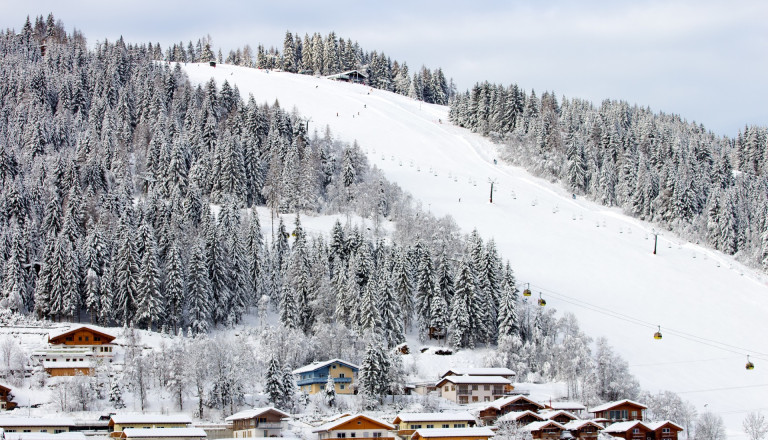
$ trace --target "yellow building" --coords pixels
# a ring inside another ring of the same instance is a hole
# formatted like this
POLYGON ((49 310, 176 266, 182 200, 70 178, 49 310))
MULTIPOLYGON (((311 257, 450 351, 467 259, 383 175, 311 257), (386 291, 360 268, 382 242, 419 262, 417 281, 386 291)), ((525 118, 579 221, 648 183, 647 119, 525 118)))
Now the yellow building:
POLYGON ((335 392, 338 394, 354 394, 356 384, 355 380, 359 367, 351 363, 338 359, 333 359, 325 362, 316 362, 293 371, 300 390, 309 394, 315 394, 325 390, 329 375, 333 378, 335 392))
POLYGON ((0 417, 0 427, 7 433, 46 433, 55 434, 69 432, 71 428, 75 425, 73 420, 68 418, 43 418, 21 417, 0 417))
POLYGON ((398 436, 408 439, 416 430, 423 429, 449 429, 454 428, 458 429, 472 427, 476 425, 476 418, 467 412, 446 412, 444 413, 402 413, 397 415, 393 422, 397 429, 398 436))
POLYGON ((174 415, 131 414, 116 414, 111 417, 108 425, 108 429, 111 437, 120 437, 125 429, 143 429, 166 428, 185 428, 190 427, 192 421, 190 417, 182 414, 174 415))
POLYGON ((472 428, 453 428, 443 429, 439 428, 429 429, 420 429, 415 431, 410 440, 487 440, 495 435, 493 431, 487 427, 474 427, 472 428))

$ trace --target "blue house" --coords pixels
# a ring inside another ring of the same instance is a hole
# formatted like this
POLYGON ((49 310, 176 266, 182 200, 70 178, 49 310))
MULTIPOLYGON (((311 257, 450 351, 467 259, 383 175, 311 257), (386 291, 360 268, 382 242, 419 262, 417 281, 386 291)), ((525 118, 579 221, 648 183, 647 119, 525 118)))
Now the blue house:
POLYGON ((297 384, 301 390, 309 394, 314 394, 323 391, 330 375, 333 379, 335 390, 337 394, 355 394, 356 377, 360 366, 338 359, 331 360, 322 362, 315 362, 309 365, 294 370, 293 373, 296 377, 297 384))

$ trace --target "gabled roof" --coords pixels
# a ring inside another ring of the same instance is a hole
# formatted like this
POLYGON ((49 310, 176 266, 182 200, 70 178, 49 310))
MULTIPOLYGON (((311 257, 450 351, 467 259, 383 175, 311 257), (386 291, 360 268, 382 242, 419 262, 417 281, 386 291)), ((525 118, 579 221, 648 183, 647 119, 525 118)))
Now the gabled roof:
POLYGON ((642 426, 644 428, 651 430, 646 424, 638 420, 633 421, 629 421, 621 422, 614 423, 605 428, 604 432, 609 433, 623 433, 638 426, 642 426))
POLYGON ((290 414, 284 412, 277 409, 273 407, 264 407, 262 408, 256 408, 248 410, 241 411, 230 416, 224 419, 228 422, 236 420, 247 419, 251 419, 259 416, 268 412, 275 412, 284 418, 289 418, 290 414))
POLYGON ((587 425, 591 425, 595 427, 599 430, 604 430, 603 426, 593 420, 573 420, 563 425, 567 430, 577 430, 582 428, 587 425))
POLYGON ((0 390, 5 390, 3 391, 10 392, 11 390, 11 388, 7 386, 5 386, 2 384, 0 384, 0 390))
POLYGON ((349 415, 342 417, 336 419, 318 427, 312 430, 312 432, 323 432, 332 430, 348 422, 352 421, 356 419, 361 418, 365 419, 372 423, 376 424, 381 425, 382 429, 392 430, 396 427, 386 422, 375 419, 363 414, 356 414, 354 415, 349 415))
POLYGON ((529 410, 524 411, 518 411, 510 412, 498 418, 498 421, 517 421, 527 416, 531 416, 539 421, 543 421, 545 419, 538 414, 529 410))
POLYGON ((529 424, 522 427, 523 430, 531 432, 541 430, 550 427, 555 427, 562 430, 565 430, 565 427, 559 423, 551 420, 547 420, 543 421, 533 422, 529 424))
POLYGON ((48 339, 50 343, 57 339, 60 339, 78 331, 83 330, 87 330, 105 338, 105 342, 108 343, 115 339, 116 337, 103 332, 102 330, 86 325, 82 325, 77 327, 62 331, 55 332, 51 332, 48 339))
POLYGON ((552 402, 541 402, 554 410, 580 411, 586 410, 586 407, 582 404, 578 402, 568 401, 556 401, 552 402))
POLYGON ((431 421, 475 421, 475 417, 467 412, 446 412, 444 413, 401 413, 397 415, 393 422, 395 424, 403 422, 413 422, 422 421, 426 422, 431 421))
POLYGON ((575 420, 580 419, 576 415, 564 410, 550 410, 546 411, 540 411, 539 414, 545 419, 553 419, 560 416, 566 416, 571 420, 575 420))
POLYGON ((496 367, 480 368, 473 368, 457 367, 447 370, 441 377, 443 378, 451 374, 456 375, 464 375, 487 376, 514 376, 515 372, 507 368, 496 367))
POLYGON ((311 364, 301 367, 292 371, 293 374, 300 374, 315 371, 319 369, 323 368, 337 362, 353 369, 354 370, 358 370, 361 368, 356 365, 346 361, 339 359, 332 359, 327 361, 321 362, 314 362, 311 364))
POLYGON ((668 425, 675 428, 681 431, 685 429, 683 427, 673 422, 668 420, 653 422, 643 422, 651 430, 655 431, 663 427, 668 425))
POLYGON ((181 414, 166 415, 160 414, 116 414, 111 416, 109 423, 110 427, 116 424, 122 425, 129 424, 192 424, 191 418, 187 415, 181 414))
POLYGON ((526 397, 522 395, 517 395, 511 396, 504 397, 497 399, 489 404, 487 408, 495 408, 496 410, 500 410, 504 407, 508 405, 522 401, 529 403, 541 409, 545 408, 545 406, 526 397))
POLYGON ((187 438, 192 437, 207 438, 206 432, 201 428, 192 428, 189 427, 185 428, 128 428, 123 430, 121 436, 123 438, 153 438, 157 437, 164 438, 187 438))
POLYGON ((627 399, 623 399, 625 400, 616 401, 603 404, 593 408, 589 409, 589 412, 593 413, 606 411, 618 406, 625 405, 630 405, 639 407, 643 409, 647 409, 646 405, 627 399))
POLYGON ((454 437, 492 437, 496 434, 488 427, 474 427, 470 428, 437 428, 419 429, 414 432, 412 439, 425 438, 454 437))
POLYGON ((491 384, 506 385, 511 384, 511 381, 501 376, 475 376, 464 375, 460 376, 447 376, 441 379, 435 386, 440 386, 447 381, 455 384, 491 384))

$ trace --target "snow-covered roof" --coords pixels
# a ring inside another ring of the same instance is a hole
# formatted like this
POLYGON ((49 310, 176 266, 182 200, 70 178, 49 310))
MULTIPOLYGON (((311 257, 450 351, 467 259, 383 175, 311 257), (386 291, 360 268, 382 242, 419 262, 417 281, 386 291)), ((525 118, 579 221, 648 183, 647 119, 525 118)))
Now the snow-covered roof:
POLYGON ((442 413, 402 413, 398 414, 393 423, 399 423, 398 420, 402 422, 411 422, 422 421, 426 422, 433 421, 472 421, 476 418, 468 412, 446 412, 442 413))
POLYGON ((621 405, 627 404, 642 407, 640 408, 644 409, 648 408, 642 404, 628 399, 624 399, 619 401, 609 402, 590 409, 588 411, 592 413, 605 411, 621 405))
POLYGON ((423 438, 446 437, 491 437, 496 434, 488 427, 473 427, 471 428, 437 428, 419 429, 414 432, 414 436, 418 435, 418 436, 423 438))
POLYGON ((546 420, 544 421, 539 421, 530 423, 522 427, 523 430, 531 432, 540 430, 545 428, 549 426, 558 428, 562 430, 566 429, 565 427, 557 422, 550 420, 546 420))
POLYGON ((5 432, 5 440, 85 440, 86 438, 84 432, 65 432, 56 434, 52 433, 31 432, 27 433, 9 433, 5 432))
POLYGON ((98 334, 108 337, 111 340, 115 339, 116 337, 105 332, 103 328, 95 326, 89 325, 78 325, 65 328, 59 329, 54 330, 49 333, 49 340, 54 339, 59 337, 82 329, 86 329, 98 334))
POLYGON ((538 420, 544 420, 540 415, 529 410, 525 411, 516 411, 510 412, 498 418, 498 421, 517 421, 526 416, 531 416, 538 420))
POLYGON ((500 376, 475 376, 464 375, 460 376, 447 376, 442 379, 438 382, 438 386, 442 383, 447 381, 456 384, 511 384, 510 380, 500 376))
POLYGON ((230 416, 225 419, 226 422, 237 420, 245 419, 249 419, 257 417, 262 414, 272 411, 278 413, 284 418, 290 417, 290 414, 284 412, 277 409, 273 407, 265 407, 261 408, 256 408, 248 410, 241 411, 230 416))
POLYGON ((192 437, 207 438, 206 432, 201 428, 192 428, 188 427, 186 428, 127 428, 122 431, 123 433, 120 437, 131 438, 150 438, 154 437, 169 438, 185 438, 192 437))
POLYGON ((576 415, 564 410, 548 410, 546 411, 540 411, 539 414, 545 419, 553 419, 559 416, 563 415, 573 420, 579 419, 576 415))
POLYGON ((514 376, 515 372, 507 368, 498 367, 476 368, 459 367, 455 368, 451 368, 440 377, 444 377, 452 373, 456 375, 466 375, 489 376, 514 376))
POLYGON ((343 424, 353 420, 359 417, 364 418, 372 422, 380 424, 386 427, 390 430, 394 430, 395 426, 387 422, 382 421, 363 414, 355 414, 353 415, 347 415, 336 419, 322 425, 312 430, 312 432, 322 432, 331 430, 343 424))
POLYGON ((22 417, 0 417, 0 426, 5 428, 10 427, 39 426, 41 427, 62 426, 74 426, 74 420, 70 418, 44 418, 22 417))
POLYGON ((551 408, 555 410, 583 411, 587 409, 582 403, 571 401, 556 401, 552 402, 546 401, 548 402, 540 402, 551 408))
POLYGON ((301 367, 292 371, 293 374, 299 374, 314 371, 330 365, 337 362, 343 364, 357 370, 361 368, 356 365, 346 361, 337 358, 322 362, 314 362, 311 364, 301 367))
POLYGON ((43 368, 48 369, 67 369, 71 368, 86 369, 93 367, 93 363, 90 359, 86 361, 71 361, 67 362, 47 361, 42 361, 43 368))
MULTIPOLYGON (((128 424, 191 424, 192 420, 188 415, 182 414, 162 415, 164 414, 116 414, 111 417, 110 423, 123 425, 128 424)), ((169 428, 161 428, 164 429, 171 429, 169 428)))
POLYGON ((610 425, 605 428, 604 432, 609 433, 620 433, 625 432, 639 425, 648 428, 643 422, 638 420, 628 421, 614 423, 610 425))
POLYGON ((673 422, 668 420, 663 420, 665 421, 649 422, 642 422, 650 429, 655 431, 662 427, 666 425, 670 425, 680 430, 684 430, 685 429, 681 426, 673 422))
POLYGON ((602 430, 603 426, 593 420, 573 420, 563 425, 567 430, 576 430, 581 428, 587 425, 592 425, 596 427, 600 430, 602 430))
POLYGON ((531 403, 531 404, 536 405, 540 408, 544 408, 544 405, 541 404, 521 395, 515 395, 513 396, 508 396, 497 399, 490 403, 486 408, 494 408, 500 410, 505 406, 516 402, 520 400, 524 400, 531 403))

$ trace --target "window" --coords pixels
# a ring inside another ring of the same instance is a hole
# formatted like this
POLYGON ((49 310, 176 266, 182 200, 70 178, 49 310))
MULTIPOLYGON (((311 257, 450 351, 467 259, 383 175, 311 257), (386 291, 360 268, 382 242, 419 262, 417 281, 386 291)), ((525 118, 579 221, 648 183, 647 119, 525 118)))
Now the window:
POLYGON ((337 433, 337 438, 344 438, 346 437, 346 433, 337 433))
POLYGON ((451 387, 451 391, 455 391, 455 385, 452 385, 451 387))
POLYGON ((373 434, 373 438, 380 438, 382 437, 382 433, 380 432, 374 432, 373 434))
POLYGON ((345 374, 344 373, 340 373, 338 377, 341 378, 345 378, 345 374))
POLYGON ((67 341, 74 341, 74 337, 72 336, 68 336, 64 339, 67 341))
POLYGON ((666 434, 670 433, 670 428, 663 428, 662 431, 662 433, 666 434))
POLYGON ((442 424, 442 428, 448 428, 451 426, 448 424, 442 424))
POLYGON ((63 429, 57 429, 53 431, 55 432, 53 433, 57 434, 65 432, 65 430, 63 429))
POLYGON ((633 430, 633 434, 639 434, 640 431, 639 428, 634 428, 633 430))
POLYGON ((340 390, 344 390, 345 388, 345 384, 339 384, 339 386, 340 390))
POLYGON ((332 365, 332 369, 336 369, 338 367, 335 365, 336 364, 332 365))
POLYGON ((608 418, 612 420, 618 420, 627 419, 628 417, 628 411, 626 410, 611 410, 610 409, 608 418))
POLYGON ((490 385, 484 385, 484 389, 485 391, 489 391, 490 389, 490 385))
POLYGON ((89 341, 89 337, 87 335, 85 338, 86 343, 87 342, 89 341))
POLYGON ((490 402, 490 396, 485 396, 484 398, 484 402, 490 402))
POLYGON ((24 429, 23 431, 24 433, 28 433, 32 432, 31 429, 24 429))
POLYGON ((427 424, 426 427, 428 429, 433 429, 434 427, 434 425, 432 424, 427 424))
POLYGON ((78 340, 78 341, 82 341, 83 340, 81 335, 80 337, 79 335, 78 340))
POLYGON ((416 430, 417 429, 421 429, 422 427, 422 425, 418 424, 420 425, 413 424, 411 426, 410 424, 410 429, 416 430))
POLYGON ((456 423, 458 424, 454 424, 454 428, 465 428, 465 424, 461 423, 456 423))
POLYGON ((99 336, 94 336, 94 341, 101 341, 101 337, 99 336))
POLYGON ((356 433, 352 432, 351 434, 350 432, 350 437, 352 438, 356 437, 356 433))
POLYGON ((478 390, 478 385, 472 385, 472 390, 474 391, 478 390))
POLYGON ((47 433, 47 429, 41 429, 40 432, 43 433, 47 433))
POLYGON ((446 385, 444 388, 444 391, 448 392, 450 390, 450 386, 446 385))
POLYGON ((472 396, 472 401, 474 402, 478 402, 478 396, 472 396))

